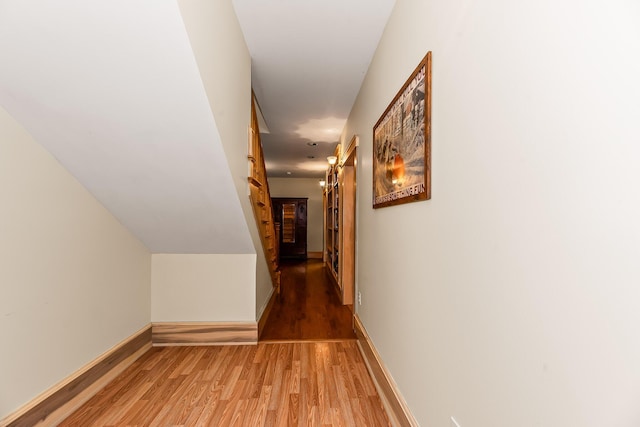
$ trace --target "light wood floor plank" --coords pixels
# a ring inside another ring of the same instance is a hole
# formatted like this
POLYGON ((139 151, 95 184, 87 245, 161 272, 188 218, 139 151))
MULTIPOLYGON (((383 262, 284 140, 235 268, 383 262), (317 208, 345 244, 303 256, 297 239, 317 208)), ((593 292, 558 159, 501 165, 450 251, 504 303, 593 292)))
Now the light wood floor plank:
POLYGON ((330 342, 262 343, 257 346, 193 347, 155 347, 63 422, 61 426, 89 426, 100 427, 123 426, 329 426, 388 426, 389 422, 354 341, 330 342))

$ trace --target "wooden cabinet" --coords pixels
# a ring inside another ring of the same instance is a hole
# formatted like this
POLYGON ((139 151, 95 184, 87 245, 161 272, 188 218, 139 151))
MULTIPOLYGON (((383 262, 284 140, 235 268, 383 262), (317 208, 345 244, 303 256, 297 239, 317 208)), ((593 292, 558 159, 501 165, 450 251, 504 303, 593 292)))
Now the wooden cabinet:
POLYGON ((280 259, 307 259, 307 198, 272 198, 272 204, 274 212, 274 220, 276 223, 276 228, 280 228, 280 259))
MULTIPOLYGON (((329 275, 333 280, 343 303, 350 305, 354 303, 355 272, 355 203, 356 179, 355 168, 356 140, 354 136, 347 151, 335 164, 330 166, 327 171, 323 203, 324 207, 324 238, 325 242, 324 255, 325 265, 329 275)), ((340 146, 335 152, 340 154, 340 146)))

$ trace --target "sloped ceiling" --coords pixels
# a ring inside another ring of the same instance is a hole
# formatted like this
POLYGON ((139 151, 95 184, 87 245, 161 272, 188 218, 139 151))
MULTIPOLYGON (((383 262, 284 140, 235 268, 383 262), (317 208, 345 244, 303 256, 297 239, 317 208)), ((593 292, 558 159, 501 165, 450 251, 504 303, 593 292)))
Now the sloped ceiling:
POLYGON ((52 2, 32 0, 0 0, 0 104, 73 174, 85 187, 154 253, 255 253, 248 230, 180 13, 175 0, 57 0, 52 2))

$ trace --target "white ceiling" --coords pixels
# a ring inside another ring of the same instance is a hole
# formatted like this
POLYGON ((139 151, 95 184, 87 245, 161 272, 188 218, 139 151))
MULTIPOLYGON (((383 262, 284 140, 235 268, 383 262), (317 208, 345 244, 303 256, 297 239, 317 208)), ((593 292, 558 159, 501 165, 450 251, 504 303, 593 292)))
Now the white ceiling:
MULTIPOLYGON (((0 104, 45 148, 154 253, 255 253, 217 129, 176 0, 0 0, 0 104)), ((389 0, 233 0, 253 61, 253 84, 270 132, 263 140, 269 176, 321 177, 356 96, 394 2, 389 0)))
POLYGON ((98 1, 76 0, 0 0, 0 104, 49 151, 100 201, 153 252, 180 253, 250 253, 255 252, 179 10, 175 0, 120 0, 98 1))
POLYGON ((326 156, 331 155, 337 143, 394 4, 396 0, 232 0, 252 58, 252 83, 270 133, 262 136, 268 175, 275 177, 322 177, 327 166, 326 156), (316 143, 316 147, 307 144, 316 143))

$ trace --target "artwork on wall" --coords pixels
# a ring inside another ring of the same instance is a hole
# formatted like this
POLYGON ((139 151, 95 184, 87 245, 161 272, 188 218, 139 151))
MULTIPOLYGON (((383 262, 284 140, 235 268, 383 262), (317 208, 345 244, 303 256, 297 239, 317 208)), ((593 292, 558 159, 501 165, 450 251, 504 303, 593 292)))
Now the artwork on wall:
POLYGON ((431 167, 430 163, 431 151, 431 52, 428 52, 389 105, 373 128, 373 208, 378 208, 422 200, 431 199, 431 167))

